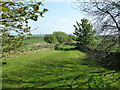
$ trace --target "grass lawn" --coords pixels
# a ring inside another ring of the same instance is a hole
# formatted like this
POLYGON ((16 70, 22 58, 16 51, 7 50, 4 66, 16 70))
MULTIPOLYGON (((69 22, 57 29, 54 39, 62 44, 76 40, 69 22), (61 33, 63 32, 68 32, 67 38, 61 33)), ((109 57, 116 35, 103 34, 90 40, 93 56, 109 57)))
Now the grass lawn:
POLYGON ((3 88, 64 88, 102 88, 115 87, 119 87, 118 82, 118 80, 117 80, 120 74, 116 72, 113 70, 107 70, 102 68, 89 66, 90 65, 83 65, 81 64, 83 59, 85 59, 86 55, 83 53, 79 51, 75 50, 71 50, 67 48, 69 50, 66 50, 65 46, 63 50, 47 50, 47 48, 44 52, 40 52, 29 54, 30 55, 19 56, 15 58, 4 60, 1 61, 7 63, 2 66, 3 78, 3 88), (111 74, 106 74, 109 73, 111 74))

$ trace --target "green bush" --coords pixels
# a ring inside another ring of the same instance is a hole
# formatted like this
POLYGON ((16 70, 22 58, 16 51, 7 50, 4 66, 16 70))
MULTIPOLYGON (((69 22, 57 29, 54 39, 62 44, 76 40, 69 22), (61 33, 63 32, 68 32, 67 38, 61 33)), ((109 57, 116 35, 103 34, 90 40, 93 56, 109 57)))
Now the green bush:
POLYGON ((58 42, 55 36, 51 34, 48 34, 44 36, 44 40, 48 43, 57 43, 58 42))
POLYGON ((53 34, 48 34, 44 36, 44 40, 48 43, 54 43, 59 44, 57 43, 61 44, 67 42, 72 42, 77 38, 73 35, 69 35, 63 32, 57 31, 59 32, 53 32, 53 34))
POLYGON ((57 31, 59 32, 53 32, 53 35, 56 36, 57 39, 59 43, 62 43, 67 42, 68 38, 69 38, 67 34, 63 32, 57 31))
POLYGON ((71 42, 72 42, 76 40, 76 37, 73 35, 68 35, 68 40, 66 41, 71 42))

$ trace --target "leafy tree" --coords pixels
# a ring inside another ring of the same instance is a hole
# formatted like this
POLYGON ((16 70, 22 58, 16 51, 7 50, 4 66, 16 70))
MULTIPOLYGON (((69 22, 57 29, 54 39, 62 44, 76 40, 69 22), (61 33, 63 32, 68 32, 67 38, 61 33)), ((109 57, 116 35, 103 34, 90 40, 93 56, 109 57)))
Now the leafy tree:
POLYGON ((21 2, 1 2, 0 5, 0 13, 1 11, 0 16, 1 16, 0 19, 0 32, 2 36, 2 38, 0 39, 2 43, 2 48, 3 52, 7 52, 8 51, 13 50, 18 47, 22 44, 22 41, 25 35, 25 34, 30 35, 31 35, 30 30, 30 29, 32 27, 28 26, 28 20, 30 20, 37 21, 39 16, 43 17, 43 15, 47 10, 48 12, 48 10, 44 8, 43 10, 41 9, 40 11, 40 6, 44 5, 41 3, 43 2, 37 2, 31 3, 33 2, 26 2, 28 3, 24 2, 25 3, 21 2), (16 34, 11 34, 14 33, 16 34))
POLYGON ((96 52, 91 52, 91 55, 94 60, 98 62, 96 63, 100 63, 100 66, 111 67, 109 68, 115 69, 115 67, 118 71, 118 69, 117 65, 118 66, 120 62, 120 61, 119 57, 120 58, 118 54, 120 54, 120 0, 112 1, 107 1, 101 0, 101 2, 85 2, 79 3, 79 7, 78 8, 86 12, 90 16, 92 16, 92 20, 94 21, 94 27, 96 28, 97 34, 101 36, 102 37, 102 41, 101 39, 100 42, 97 47, 95 51, 96 52), (114 52, 110 52, 112 51, 114 50, 114 52), (115 49, 116 47, 116 51, 115 49))
POLYGON ((80 23, 76 21, 76 24, 78 25, 73 25, 75 28, 74 34, 77 36, 77 40, 79 44, 83 45, 87 45, 91 44, 91 43, 93 40, 94 36, 93 35, 95 34, 95 30, 92 29, 93 27, 89 22, 88 20, 84 18, 85 19, 81 19, 81 23, 80 23))
MULTIPOLYGON (((116 48, 120 49, 120 19, 119 21, 120 15, 120 2, 119 0, 113 1, 107 1, 101 0, 101 2, 84 2, 78 3, 78 7, 76 8, 83 10, 83 11, 88 13, 89 16, 92 16, 92 20, 94 21, 94 27, 96 28, 98 36, 99 35, 104 35, 101 37, 104 37, 102 41, 100 43, 97 48, 105 50, 110 51, 115 47, 118 47, 116 48), (108 43, 104 44, 104 42, 107 40, 108 43), (110 36, 111 38, 111 39, 109 38, 110 36)), ((77 0, 79 1, 81 0, 77 0)))
POLYGON ((58 31, 59 32, 53 32, 53 35, 55 35, 59 43, 62 43, 67 42, 68 36, 66 33, 58 31))
POLYGON ((55 36, 51 34, 46 35, 44 36, 44 40, 48 43, 57 43, 58 42, 55 36))

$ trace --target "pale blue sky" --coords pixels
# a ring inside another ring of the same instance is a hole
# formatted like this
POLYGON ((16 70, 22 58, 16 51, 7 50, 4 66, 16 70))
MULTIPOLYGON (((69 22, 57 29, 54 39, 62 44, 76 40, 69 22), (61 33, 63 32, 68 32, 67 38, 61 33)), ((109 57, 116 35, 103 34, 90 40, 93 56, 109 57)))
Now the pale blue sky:
POLYGON ((54 32, 55 31, 62 31, 68 34, 72 34, 74 30, 73 24, 76 24, 76 21, 78 21, 83 18, 88 18, 88 16, 85 16, 87 15, 83 13, 85 12, 79 11, 77 10, 72 8, 72 6, 76 5, 72 2, 43 2, 45 8, 46 8, 50 11, 46 13, 43 18, 39 18, 39 20, 35 22, 36 21, 30 21, 29 24, 32 28, 33 30, 33 28, 38 27, 38 29, 36 30, 31 31, 33 35, 34 34, 50 34, 54 32))

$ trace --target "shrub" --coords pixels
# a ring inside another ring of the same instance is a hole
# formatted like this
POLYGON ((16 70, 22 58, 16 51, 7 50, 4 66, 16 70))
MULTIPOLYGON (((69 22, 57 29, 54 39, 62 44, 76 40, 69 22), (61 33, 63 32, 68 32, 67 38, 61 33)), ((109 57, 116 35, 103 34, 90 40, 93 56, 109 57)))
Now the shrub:
POLYGON ((48 43, 57 43, 58 42, 55 36, 51 34, 48 34, 44 36, 44 40, 48 43))
POLYGON ((62 43, 67 42, 68 38, 69 38, 67 34, 63 32, 57 31, 59 32, 53 32, 53 35, 55 35, 59 43, 62 43))

